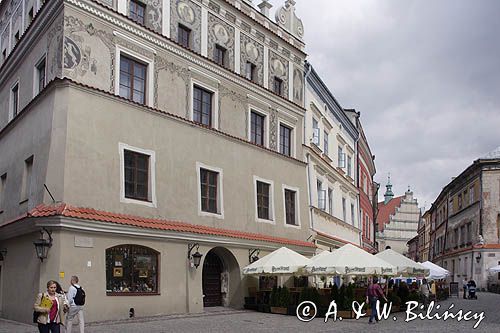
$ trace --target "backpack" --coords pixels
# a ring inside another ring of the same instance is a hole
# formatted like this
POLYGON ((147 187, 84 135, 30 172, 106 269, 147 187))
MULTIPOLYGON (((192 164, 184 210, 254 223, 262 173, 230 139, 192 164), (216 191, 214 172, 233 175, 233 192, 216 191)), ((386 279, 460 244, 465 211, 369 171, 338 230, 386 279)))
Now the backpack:
POLYGON ((74 303, 79 306, 83 306, 85 303, 85 299, 86 295, 84 290, 80 286, 79 288, 75 287, 77 291, 75 296, 74 297, 74 303))

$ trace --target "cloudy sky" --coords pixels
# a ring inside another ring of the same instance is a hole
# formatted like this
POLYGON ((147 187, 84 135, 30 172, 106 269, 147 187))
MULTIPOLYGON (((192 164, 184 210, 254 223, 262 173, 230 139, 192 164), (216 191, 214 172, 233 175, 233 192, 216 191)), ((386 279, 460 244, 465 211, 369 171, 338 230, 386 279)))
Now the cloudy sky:
MULTIPOLYGON (((320 74, 342 106, 360 111, 364 128, 376 161, 377 172, 375 180, 385 185, 390 171, 395 195, 402 195, 410 184, 422 207, 427 202, 427 209, 444 186, 477 158, 500 146, 500 19, 500 1, 493 0, 297 0, 297 15, 303 20, 309 60, 320 74)), ((275 8, 286 0, 271 0, 275 8)), ((385 190, 384 186, 380 192, 381 198, 385 190)))

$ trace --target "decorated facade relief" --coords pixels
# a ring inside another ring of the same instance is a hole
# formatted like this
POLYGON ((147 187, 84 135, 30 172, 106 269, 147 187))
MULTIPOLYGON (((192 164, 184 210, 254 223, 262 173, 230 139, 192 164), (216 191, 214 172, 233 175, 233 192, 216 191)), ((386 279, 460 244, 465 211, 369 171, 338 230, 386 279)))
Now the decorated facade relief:
POLYGON ((301 105, 303 104, 304 88, 304 75, 302 71, 298 66, 294 66, 293 75, 293 101, 298 104, 301 105))
POLYGON ((288 70, 289 64, 287 60, 279 56, 275 53, 273 51, 269 51, 269 87, 273 87, 274 77, 281 79, 283 83, 282 92, 282 96, 287 97, 288 95, 288 88, 289 84, 288 79, 288 70))
POLYGON ((246 65, 248 61, 256 66, 256 71, 257 77, 256 81, 259 85, 263 85, 264 79, 263 80, 264 64, 264 49, 263 45, 257 42, 246 35, 241 33, 240 44, 240 71, 243 76, 246 72, 246 65))
POLYGON ((177 0, 172 2, 171 9, 171 37, 176 40, 178 35, 178 28, 179 24, 183 25, 191 30, 191 36, 190 47, 196 52, 201 53, 201 7, 188 0, 177 0))
POLYGON ((64 35, 62 60, 64 75, 93 86, 114 93, 115 57, 115 50, 116 38, 111 32, 104 30, 96 29, 92 23, 85 24, 81 19, 71 16, 64 16, 64 35))
POLYGON ((276 12, 275 17, 277 24, 286 30, 291 34, 300 40, 303 40, 304 34, 304 29, 303 25, 302 20, 297 17, 295 13, 295 0, 286 0, 285 4, 277 9, 276 12))
POLYGON ((226 53, 224 61, 228 69, 234 70, 234 43, 235 35, 234 28, 218 18, 213 15, 209 15, 208 20, 208 54, 213 60, 216 43, 226 49, 226 53))

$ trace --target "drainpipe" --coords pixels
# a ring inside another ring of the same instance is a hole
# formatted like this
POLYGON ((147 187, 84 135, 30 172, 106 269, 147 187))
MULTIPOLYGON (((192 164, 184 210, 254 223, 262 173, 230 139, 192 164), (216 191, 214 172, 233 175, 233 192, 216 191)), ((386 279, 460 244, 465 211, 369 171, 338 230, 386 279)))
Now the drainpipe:
POLYGON ((310 166, 310 154, 308 153, 306 153, 307 167, 307 177, 309 197, 309 207, 310 223, 310 227, 313 231, 314 229, 313 214, 312 201, 311 182, 310 175, 311 177, 310 166))

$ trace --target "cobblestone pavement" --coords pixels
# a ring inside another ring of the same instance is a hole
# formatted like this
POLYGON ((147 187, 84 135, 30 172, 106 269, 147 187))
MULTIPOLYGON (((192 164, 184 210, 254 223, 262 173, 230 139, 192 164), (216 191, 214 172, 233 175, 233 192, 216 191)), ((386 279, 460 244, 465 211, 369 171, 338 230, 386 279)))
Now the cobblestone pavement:
MULTIPOLYGON (((449 311, 456 314, 459 309, 480 313, 484 311, 484 319, 474 331, 473 327, 477 320, 463 321, 459 322, 455 319, 441 320, 424 320, 416 319, 405 324, 406 312, 397 313, 395 322, 392 314, 389 319, 370 326, 366 317, 358 320, 346 320, 333 322, 331 318, 327 324, 322 318, 317 318, 310 322, 300 322, 296 317, 271 314, 266 314, 250 311, 211 309, 205 313, 193 315, 177 315, 142 318, 121 321, 93 323, 87 326, 85 332, 92 333, 177 332, 181 333, 196 332, 236 332, 240 333, 251 332, 359 332, 439 332, 500 332, 500 294, 478 293, 478 300, 467 300, 452 298, 440 303, 441 306, 437 313, 443 314, 453 302, 455 306, 449 311)), ((26 333, 37 332, 36 327, 0 319, 0 333, 26 333)), ((431 315, 437 311, 433 310, 431 315)))

